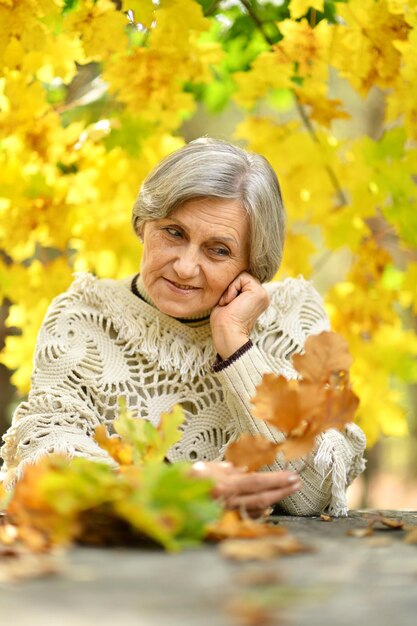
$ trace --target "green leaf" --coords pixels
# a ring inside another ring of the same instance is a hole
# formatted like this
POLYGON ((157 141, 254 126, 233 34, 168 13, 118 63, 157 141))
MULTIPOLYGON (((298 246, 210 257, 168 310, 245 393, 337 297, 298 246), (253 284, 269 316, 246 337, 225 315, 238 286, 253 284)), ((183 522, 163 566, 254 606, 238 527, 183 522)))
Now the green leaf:
POLYGON ((165 464, 154 462, 149 462, 142 468, 137 489, 133 490, 124 498, 114 503, 117 514, 130 523, 138 530, 160 543, 168 550, 177 550, 188 545, 193 545, 204 537, 206 525, 218 519, 222 509, 220 505, 211 498, 212 481, 205 479, 197 479, 190 476, 190 465, 186 463, 165 464))
POLYGON ((58 464, 40 479, 39 489, 46 502, 58 513, 63 516, 72 516, 111 500, 120 493, 119 480, 117 475, 112 467, 106 464, 81 458, 77 458, 70 461, 64 459, 62 463, 58 464))
POLYGON ((62 10, 64 14, 69 13, 74 10, 78 6, 79 0, 64 0, 63 10, 62 10))
POLYGON ((114 429, 119 435, 133 446, 134 452, 135 462, 140 463, 146 460, 161 461, 164 459, 170 447, 176 443, 181 437, 180 427, 184 420, 184 413, 179 405, 175 405, 170 413, 161 414, 160 423, 157 428, 147 420, 134 418, 126 410, 125 403, 121 401, 120 408, 119 417, 114 420, 114 429))

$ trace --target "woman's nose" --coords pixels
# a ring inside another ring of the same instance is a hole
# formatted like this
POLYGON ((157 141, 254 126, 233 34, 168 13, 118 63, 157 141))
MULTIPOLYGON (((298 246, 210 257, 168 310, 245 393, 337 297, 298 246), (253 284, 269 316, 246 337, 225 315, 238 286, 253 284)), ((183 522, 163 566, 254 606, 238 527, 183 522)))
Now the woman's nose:
POLYGON ((199 265, 198 252, 191 247, 182 248, 174 262, 173 268, 179 278, 185 279, 186 278, 192 278, 198 275, 199 271, 199 265))

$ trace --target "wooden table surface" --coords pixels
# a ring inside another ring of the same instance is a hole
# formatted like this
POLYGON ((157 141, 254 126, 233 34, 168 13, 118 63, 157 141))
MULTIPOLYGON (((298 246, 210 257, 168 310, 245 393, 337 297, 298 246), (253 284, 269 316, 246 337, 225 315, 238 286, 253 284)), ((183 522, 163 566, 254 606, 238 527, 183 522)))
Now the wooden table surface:
MULTIPOLYGON (((171 555, 157 549, 76 547, 66 554, 62 571, 55 576, 0 583, 0 616, 2 623, 11 626, 172 626, 375 626, 415 626, 417 622, 417 544, 404 543, 405 530, 376 529, 372 537, 353 537, 346 534, 350 529, 368 526, 363 512, 355 511, 347 517, 326 522, 318 518, 277 517, 273 519, 313 548, 311 552, 279 557, 263 562, 233 562, 221 556, 216 545, 210 544, 171 555)), ((408 526, 417 526, 417 512, 387 511, 384 515, 402 518, 408 526)))

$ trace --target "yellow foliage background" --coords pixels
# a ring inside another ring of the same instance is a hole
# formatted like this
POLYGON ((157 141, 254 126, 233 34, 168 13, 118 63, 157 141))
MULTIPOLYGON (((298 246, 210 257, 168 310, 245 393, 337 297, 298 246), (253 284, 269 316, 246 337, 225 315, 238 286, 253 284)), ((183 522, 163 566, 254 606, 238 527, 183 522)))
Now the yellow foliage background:
POLYGON ((417 381, 417 188, 417 0, 286 0, 281 3, 245 0, 226 3, 204 0, 0 0, 0 296, 9 305, 6 326, 11 329, 0 357, 21 395, 28 392, 35 338, 50 300, 69 286, 73 272, 89 270, 100 276, 121 277, 138 270, 141 249, 129 226, 131 208, 142 179, 161 157, 184 144, 202 110, 218 120, 232 107, 227 137, 268 157, 281 180, 289 220, 289 230, 283 265, 277 278, 301 273, 322 285, 333 328, 347 337, 354 357, 353 382, 361 401, 358 419, 372 445, 383 435, 406 435, 413 424, 407 387, 417 381), (354 128, 350 119, 353 100, 360 110, 372 97, 379 104, 369 128, 354 128), (320 282, 324 266, 331 278, 320 282))

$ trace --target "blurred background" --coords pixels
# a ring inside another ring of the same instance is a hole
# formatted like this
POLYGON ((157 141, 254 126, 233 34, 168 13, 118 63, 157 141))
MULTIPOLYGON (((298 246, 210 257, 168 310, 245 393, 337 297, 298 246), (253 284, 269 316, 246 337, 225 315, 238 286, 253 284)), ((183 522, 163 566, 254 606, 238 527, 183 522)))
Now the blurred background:
POLYGON ((414 86, 417 80, 417 3, 413 0, 287 0, 283 1, 213 0, 48 0, 27 2, 0 4, 0 172, 0 432, 6 431, 15 408, 28 394, 36 336, 50 300, 69 286, 74 272, 83 271, 118 278, 138 271, 141 249, 130 227, 130 210, 142 180, 161 157, 194 138, 206 135, 229 140, 268 157, 280 179, 288 215, 288 232, 283 265, 275 279, 304 274, 323 295, 334 329, 347 337, 353 357, 352 382, 361 402, 356 419, 368 437, 368 471, 349 489, 350 506, 417 510, 417 93, 414 86))

